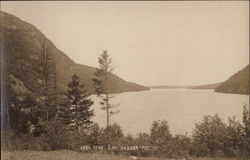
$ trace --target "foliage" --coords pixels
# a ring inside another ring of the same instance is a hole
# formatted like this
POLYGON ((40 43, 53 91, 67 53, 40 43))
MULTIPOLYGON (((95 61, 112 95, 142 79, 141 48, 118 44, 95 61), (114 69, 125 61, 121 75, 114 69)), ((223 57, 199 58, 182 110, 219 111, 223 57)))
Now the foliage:
POLYGON ((249 113, 245 105, 244 107, 243 116, 243 123, 241 123, 233 117, 228 119, 228 125, 223 122, 221 118, 217 115, 211 116, 205 116, 202 123, 197 123, 193 133, 193 145, 195 146, 194 150, 195 150, 193 154, 199 156, 208 156, 219 157, 223 156, 232 157, 249 157, 249 113))
POLYGON ((244 139, 244 146, 243 150, 245 155, 246 156, 250 157, 250 120, 249 109, 248 111, 247 106, 248 105, 244 104, 243 109, 243 126, 244 130, 243 128, 244 132, 243 131, 244 139))
POLYGON ((3 149, 14 150, 24 149, 35 150, 46 150, 67 149, 79 151, 82 145, 86 145, 91 147, 98 146, 104 146, 103 152, 139 156, 151 156, 179 158, 179 159, 184 157, 188 159, 193 156, 212 157, 228 157, 249 158, 247 134, 249 121, 249 112, 246 107, 244 107, 243 116, 243 122, 236 121, 235 117, 229 118, 228 123, 224 123, 218 115, 212 115, 205 116, 202 122, 196 124, 192 137, 188 137, 187 135, 171 135, 167 121, 153 121, 150 134, 144 133, 137 134, 136 136, 130 135, 124 135, 120 126, 116 124, 111 125, 107 128, 100 128, 98 124, 93 124, 84 132, 79 133, 74 131, 68 130, 59 118, 58 121, 52 121, 46 125, 47 127, 46 132, 39 135, 39 137, 29 133, 16 135, 14 132, 10 132, 4 133, 3 149), (136 150, 108 150, 108 148, 113 146, 147 146, 156 147, 155 149, 143 150, 142 149, 136 150))
POLYGON ((68 87, 67 94, 66 94, 70 102, 70 104, 68 107, 70 111, 69 118, 71 127, 77 131, 78 132, 80 132, 80 127, 85 127, 85 128, 89 127, 92 122, 90 118, 94 116, 94 111, 90 109, 90 107, 93 103, 93 101, 89 98, 90 94, 88 94, 86 89, 85 89, 83 84, 80 83, 80 81, 79 77, 75 74, 74 75, 73 73, 72 78, 68 83, 68 87))
POLYGON ((172 137, 173 139, 171 132, 170 134, 169 127, 167 121, 163 120, 164 121, 154 121, 151 128, 150 133, 151 145, 157 147, 157 150, 153 153, 156 154, 158 156, 168 157, 172 157, 173 155, 171 149, 172 141, 172 137))
POLYGON ((172 142, 172 147, 173 149, 171 150, 175 152, 175 157, 187 157, 191 156, 192 144, 192 139, 189 137, 185 135, 178 134, 174 136, 172 142))
POLYGON ((90 146, 92 149, 93 147, 94 146, 102 146, 104 142, 103 141, 103 129, 101 129, 97 123, 94 123, 89 129, 89 131, 86 137, 85 138, 85 143, 83 144, 86 144, 90 146))
POLYGON ((226 124, 223 122, 221 118, 217 115, 211 116, 209 115, 204 117, 203 121, 200 123, 195 124, 195 128, 193 134, 194 142, 199 150, 197 153, 198 156, 223 156, 224 154, 223 150, 224 148, 224 142, 226 141, 226 137, 225 136, 227 132, 226 124))
POLYGON ((102 136, 102 143, 104 147, 108 148, 108 147, 121 145, 122 140, 123 136, 124 136, 121 128, 118 124, 115 123, 103 129, 102 136))

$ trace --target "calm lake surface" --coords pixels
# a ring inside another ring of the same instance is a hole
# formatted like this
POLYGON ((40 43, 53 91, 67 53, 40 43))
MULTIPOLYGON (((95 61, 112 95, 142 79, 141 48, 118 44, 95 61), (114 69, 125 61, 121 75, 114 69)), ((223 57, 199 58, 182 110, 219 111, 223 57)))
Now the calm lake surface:
MULTIPOLYGON (((114 115, 111 119, 111 123, 117 122, 122 128, 125 134, 134 134, 141 132, 145 132, 149 133, 151 125, 154 120, 167 120, 172 134, 187 134, 191 136, 192 130, 197 122, 201 122, 204 116, 217 114, 223 118, 224 122, 227 122, 228 117, 236 116, 236 119, 241 121, 242 117, 243 105, 245 102, 249 107, 249 95, 227 94, 217 93, 212 90, 203 90, 181 89, 152 89, 148 91, 134 92, 130 92, 118 94, 112 99, 112 103, 121 103, 117 109, 119 109, 121 113, 114 115)), ((93 120, 103 127, 106 125, 106 112, 100 109, 99 98, 93 95, 92 97, 95 103, 93 107, 96 115, 93 120)))

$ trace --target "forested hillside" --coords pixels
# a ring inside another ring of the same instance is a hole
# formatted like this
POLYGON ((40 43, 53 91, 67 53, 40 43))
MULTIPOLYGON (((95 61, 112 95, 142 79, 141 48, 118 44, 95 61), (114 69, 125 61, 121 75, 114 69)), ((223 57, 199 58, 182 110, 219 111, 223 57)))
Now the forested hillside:
POLYGON ((247 65, 247 66, 238 72, 236 73, 227 80, 220 85, 214 90, 217 92, 228 93, 245 94, 249 94, 249 65, 247 65))

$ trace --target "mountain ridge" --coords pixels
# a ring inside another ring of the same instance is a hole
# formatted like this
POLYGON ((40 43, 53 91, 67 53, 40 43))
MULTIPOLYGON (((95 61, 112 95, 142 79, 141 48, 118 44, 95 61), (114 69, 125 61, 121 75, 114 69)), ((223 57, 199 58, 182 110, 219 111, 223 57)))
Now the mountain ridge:
MULTIPOLYGON (((75 63, 69 56, 55 46, 55 44, 46 37, 41 31, 31 24, 28 23, 13 15, 1 11, 1 60, 1 69, 5 63, 5 76, 9 77, 14 83, 14 87, 19 88, 19 90, 35 92, 40 92, 41 90, 42 76, 41 72, 42 64, 41 60, 43 56, 43 45, 46 40, 46 49, 49 54, 51 52, 52 58, 55 62, 57 70, 56 70, 58 90, 65 91, 67 87, 67 82, 75 72, 80 77, 82 84, 83 82, 90 93, 94 93, 94 89, 92 81, 93 74, 97 68, 81 64, 75 63)), ((110 80, 114 85, 114 87, 109 89, 111 93, 118 93, 132 91, 137 91, 148 90, 149 88, 143 86, 138 84, 126 81, 122 79, 116 75, 110 73, 110 80)))

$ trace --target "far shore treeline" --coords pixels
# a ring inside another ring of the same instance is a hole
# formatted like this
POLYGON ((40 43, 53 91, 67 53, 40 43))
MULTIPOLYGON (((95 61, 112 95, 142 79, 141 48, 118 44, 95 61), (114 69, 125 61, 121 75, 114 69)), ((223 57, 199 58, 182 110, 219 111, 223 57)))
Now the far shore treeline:
POLYGON ((249 81, 250 83, 249 76, 249 63, 248 65, 230 77, 229 78, 229 79, 223 82, 219 83, 208 84, 189 86, 177 86, 165 85, 149 86, 147 87, 154 89, 182 89, 180 88, 187 89, 212 89, 216 92, 225 93, 236 94, 240 94, 249 95, 249 81))
POLYGON ((114 115, 119 117, 119 104, 112 104, 112 98, 116 98, 110 93, 117 93, 129 91, 137 91, 146 90, 149 88, 126 81, 111 73, 113 70, 111 58, 106 50, 98 57, 99 67, 95 68, 82 65, 75 63, 59 50, 38 30, 33 26, 7 13, 1 12, 2 21, 1 26, 2 31, 1 38, 2 42, 1 48, 4 52, 1 61, 1 69, 3 77, 1 77, 1 119, 2 149, 7 151, 24 150, 55 150, 64 149, 89 152, 95 152, 94 147, 104 147, 100 150, 96 150, 96 152, 115 154, 120 154, 137 156, 178 157, 226 157, 249 158, 250 144, 250 123, 248 106, 243 104, 243 117, 242 121, 237 121, 235 117, 228 117, 228 123, 224 122, 220 116, 216 115, 205 115, 202 122, 197 122, 191 136, 183 135, 173 135, 169 129, 167 120, 163 120, 153 121, 149 133, 139 133, 136 135, 124 135, 122 128, 119 124, 110 122, 110 118, 114 115), (106 127, 102 128, 91 120, 96 114, 91 107, 94 102, 90 97, 90 93, 94 93, 101 99, 100 106, 106 114, 104 121, 106 121, 106 127), (108 149, 113 147, 137 147, 137 149, 108 149), (91 150, 83 150, 84 146, 88 146, 91 150))

